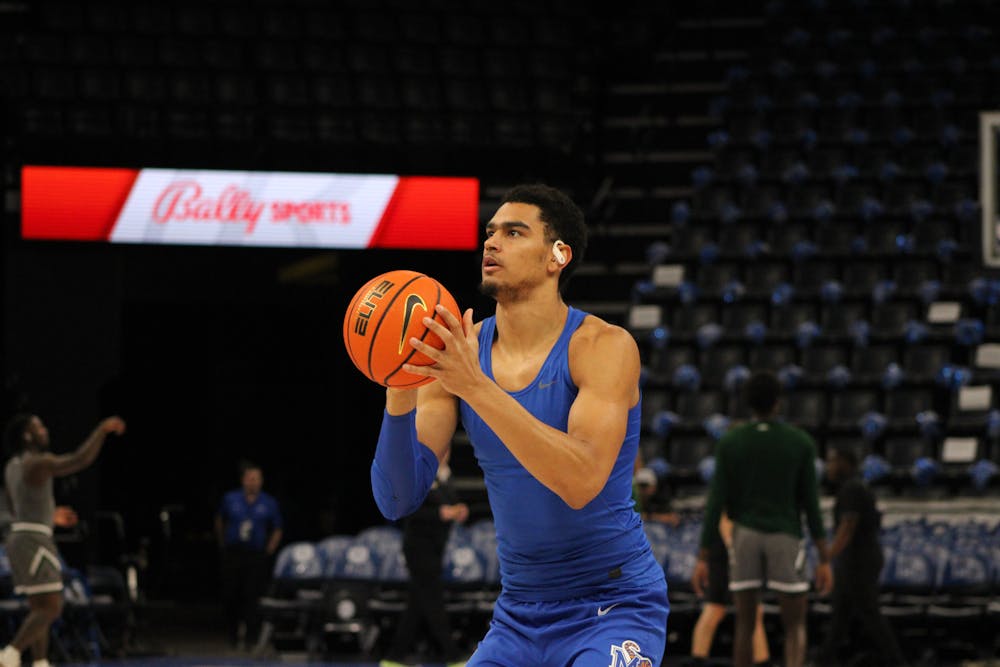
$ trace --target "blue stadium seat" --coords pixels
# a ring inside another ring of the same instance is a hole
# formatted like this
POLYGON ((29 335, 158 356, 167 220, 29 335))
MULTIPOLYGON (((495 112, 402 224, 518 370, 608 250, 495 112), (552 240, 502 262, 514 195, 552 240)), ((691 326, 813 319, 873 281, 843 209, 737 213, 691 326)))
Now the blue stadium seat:
POLYGON ((703 485, 698 468, 699 464, 707 457, 713 454, 715 447, 715 441, 708 435, 673 435, 668 444, 668 461, 671 467, 670 478, 678 483, 703 485))
POLYGON ((863 415, 871 411, 877 411, 881 408, 878 392, 867 390, 851 390, 837 393, 832 397, 831 410, 830 428, 840 431, 860 432, 859 421, 863 415))
POLYGON ((699 356, 703 382, 706 386, 716 388, 722 386, 726 374, 732 367, 746 364, 746 356, 742 345, 729 344, 716 346, 702 352, 699 356))
POLYGON ((355 538, 343 535, 336 535, 325 538, 316 544, 317 551, 324 564, 324 574, 333 571, 337 571, 342 567, 347 549, 353 544, 355 538))
POLYGON ((875 383, 880 381, 889 364, 897 362, 898 357, 895 345, 879 345, 852 349, 851 355, 851 370, 855 381, 862 383, 875 383))
POLYGON ((293 542, 282 548, 276 560, 271 586, 267 594, 259 600, 259 606, 263 624, 255 651, 264 651, 276 637, 293 636, 303 642, 315 645, 321 632, 319 621, 325 597, 324 580, 326 565, 317 547, 310 542, 293 542))
POLYGON ((782 403, 783 409, 783 416, 791 423, 811 433, 815 434, 825 428, 827 419, 827 394, 823 391, 796 391, 788 393, 782 403))
POLYGON ((401 552, 401 548, 395 551, 387 549, 380 555, 371 547, 356 540, 346 551, 343 560, 337 569, 329 571, 328 576, 339 579, 371 581, 377 579, 380 563, 383 558, 394 558, 397 553, 401 552))
POLYGON ((485 567, 476 550, 471 546, 460 546, 446 549, 443 561, 443 574, 446 582, 461 584, 482 584, 485 579, 485 567))
POLYGON ((915 433, 919 430, 916 416, 920 413, 934 408, 934 397, 932 391, 928 389, 901 389, 887 394, 885 402, 885 413, 889 422, 888 427, 895 432, 906 432, 915 433))
POLYGON ((402 549, 402 533, 400 529, 393 526, 374 526, 361 531, 355 539, 355 543, 369 547, 376 557, 380 558, 398 551, 402 549))

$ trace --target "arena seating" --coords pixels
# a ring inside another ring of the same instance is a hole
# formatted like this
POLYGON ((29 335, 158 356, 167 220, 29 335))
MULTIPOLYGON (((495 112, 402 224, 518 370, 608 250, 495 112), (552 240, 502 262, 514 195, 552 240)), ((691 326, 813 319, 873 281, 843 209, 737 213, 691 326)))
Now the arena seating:
MULTIPOLYGON (((352 634, 356 650, 371 652, 390 635, 395 617, 404 609, 403 595, 408 577, 402 555, 401 530, 391 526, 379 526, 355 536, 334 536, 316 543, 289 544, 281 550, 274 572, 275 581, 270 595, 262 599, 261 606, 271 626, 263 640, 301 646, 318 652, 352 634), (336 543, 336 549, 322 546, 336 543)), ((881 580, 883 613, 910 632, 923 627, 923 642, 931 641, 927 618, 940 618, 952 625, 958 617, 965 624, 951 635, 981 631, 996 612, 990 607, 1000 590, 1000 516, 955 514, 921 518, 889 514, 880 537, 886 561, 881 580)), ((453 526, 442 563, 442 575, 447 591, 447 607, 458 628, 469 629, 473 637, 487 623, 499 588, 494 527, 490 520, 480 520, 469 526, 453 526)), ((689 586, 701 532, 700 511, 684 511, 678 527, 651 521, 643 525, 656 558, 664 570, 671 593, 672 617, 680 627, 693 622, 700 607, 689 586)), ((815 618, 827 612, 828 603, 817 598, 813 604, 815 618)), ((807 545, 807 571, 815 568, 815 551, 807 545)))
MULTIPOLYGON (((402 532, 394 526, 376 526, 363 531, 356 536, 331 536, 315 544, 303 542, 286 545, 278 554, 271 591, 259 602, 266 623, 257 650, 264 653, 271 643, 304 649, 313 656, 319 656, 330 647, 351 643, 350 651, 371 654, 379 641, 386 642, 396 618, 405 608, 405 590, 409 577, 402 551, 402 532)), ((467 527, 454 525, 442 560, 442 577, 447 590, 446 607, 459 628, 475 625, 473 633, 482 632, 492 612, 492 605, 499 591, 499 565, 496 553, 496 539, 492 521, 482 520, 467 527)))
MULTIPOLYGON (((931 1, 898 3, 770 3, 764 13, 716 30, 743 44, 729 65, 720 53, 688 75, 671 68, 671 84, 695 91, 685 99, 705 105, 682 129, 665 109, 681 96, 652 68, 611 89, 622 103, 607 121, 607 196, 597 208, 591 257, 602 268, 575 277, 569 293, 633 330, 644 359, 644 400, 658 408, 646 411, 643 455, 674 463, 671 481, 686 494, 689 490, 693 433, 712 436, 706 419, 716 413, 734 417, 746 368, 775 370, 788 390, 783 415, 813 433, 822 456, 827 442, 855 440, 863 454, 888 463, 877 479, 884 492, 939 496, 996 493, 1000 455, 1000 388, 995 361, 987 362, 981 346, 997 335, 1000 283, 978 269, 977 111, 1000 106, 1000 50, 980 12, 994 16, 996 9, 978 2, 954 7, 931 1), (896 27, 903 13, 933 16, 927 27, 910 33, 896 27), (634 280, 628 296, 606 280, 606 272, 634 280), (628 124, 661 128, 651 143, 649 134, 616 130, 628 124), (644 101, 646 116, 626 111, 625 101, 644 101), (701 147, 689 145, 692 132, 704 137, 701 147), (655 186, 648 180, 651 169, 664 176, 655 186), (972 439, 955 450, 951 437, 972 439)), ((667 61, 680 50, 665 46, 657 59, 667 61)))
POLYGON ((391 155, 401 156, 400 147, 423 152, 420 168, 453 169, 457 157, 474 158, 485 150, 513 155, 531 147, 542 153, 567 153, 577 140, 586 107, 576 103, 583 90, 578 70, 587 69, 586 14, 573 3, 445 3, 424 7, 393 3, 340 3, 334 5, 299 0, 282 4, 242 5, 225 2, 157 3, 155 7, 120 7, 111 2, 84 6, 71 2, 24 3, 4 8, 0 36, 0 93, 11 116, 4 133, 16 138, 20 152, 40 158, 56 145, 82 151, 100 145, 103 160, 175 160, 223 162, 269 152, 276 157, 293 151, 296 167, 349 160, 374 166, 391 155))

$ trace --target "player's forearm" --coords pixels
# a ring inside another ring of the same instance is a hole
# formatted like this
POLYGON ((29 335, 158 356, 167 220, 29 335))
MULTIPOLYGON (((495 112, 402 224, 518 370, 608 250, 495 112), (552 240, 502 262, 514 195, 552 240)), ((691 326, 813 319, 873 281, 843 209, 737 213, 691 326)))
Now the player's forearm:
POLYGON ((814 541, 816 546, 819 562, 824 564, 830 562, 831 556, 831 551, 825 538, 818 538, 814 537, 814 541))
POLYGON ((58 476, 72 474, 88 467, 96 460, 108 435, 102 428, 98 427, 91 434, 75 451, 65 457, 64 461, 53 472, 58 476))
POLYGON ((835 558, 847 548, 853 538, 855 530, 855 526, 852 522, 843 520, 837 528, 832 543, 830 544, 829 551, 830 558, 835 558))
POLYGON ((421 505, 431 487, 437 471, 438 459, 434 452, 418 441, 416 431, 416 413, 412 410, 403 415, 393 416, 387 411, 384 416, 379 438, 371 468, 371 480, 374 498, 382 514, 390 520, 396 520, 411 513, 421 505))
POLYGON ((611 470, 595 469, 595 457, 590 444, 542 422, 493 382, 489 381, 462 397, 493 431, 522 466, 536 479, 574 509, 580 509, 592 500, 604 488, 611 470))

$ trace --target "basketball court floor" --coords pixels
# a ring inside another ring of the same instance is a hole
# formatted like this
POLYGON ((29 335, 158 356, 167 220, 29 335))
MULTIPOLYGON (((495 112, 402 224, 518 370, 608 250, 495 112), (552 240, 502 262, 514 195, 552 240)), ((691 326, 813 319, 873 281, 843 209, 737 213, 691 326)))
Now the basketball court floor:
MULTIPOLYGON (((158 657, 152 658, 111 659, 99 662, 83 663, 66 663, 63 667, 267 667, 271 665, 292 665, 299 664, 314 667, 377 667, 378 663, 342 662, 306 662, 301 659, 292 658, 276 660, 255 660, 247 658, 205 657, 158 657)), ((439 667, 438 663, 422 663, 422 667, 439 667)))
MULTIPOLYGON (((378 662, 306 662, 302 659, 291 657, 274 660, 255 660, 247 658, 207 657, 157 657, 151 658, 109 659, 98 662, 82 663, 65 663, 59 667, 268 667, 272 665, 308 665, 312 667, 378 667, 378 662)), ((663 667, 674 667, 682 664, 682 659, 678 658, 663 663, 663 667)), ((420 663, 420 667, 444 667, 443 663, 420 663)))

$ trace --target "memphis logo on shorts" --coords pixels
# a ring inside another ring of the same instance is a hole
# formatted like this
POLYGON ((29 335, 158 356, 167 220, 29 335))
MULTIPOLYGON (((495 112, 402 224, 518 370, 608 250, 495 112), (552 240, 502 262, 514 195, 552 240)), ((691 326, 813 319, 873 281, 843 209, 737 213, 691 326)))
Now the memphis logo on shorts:
POLYGON ((623 642, 620 646, 612 645, 610 650, 611 660, 609 667, 653 667, 652 661, 640 654, 640 648, 636 642, 628 640, 623 642))

